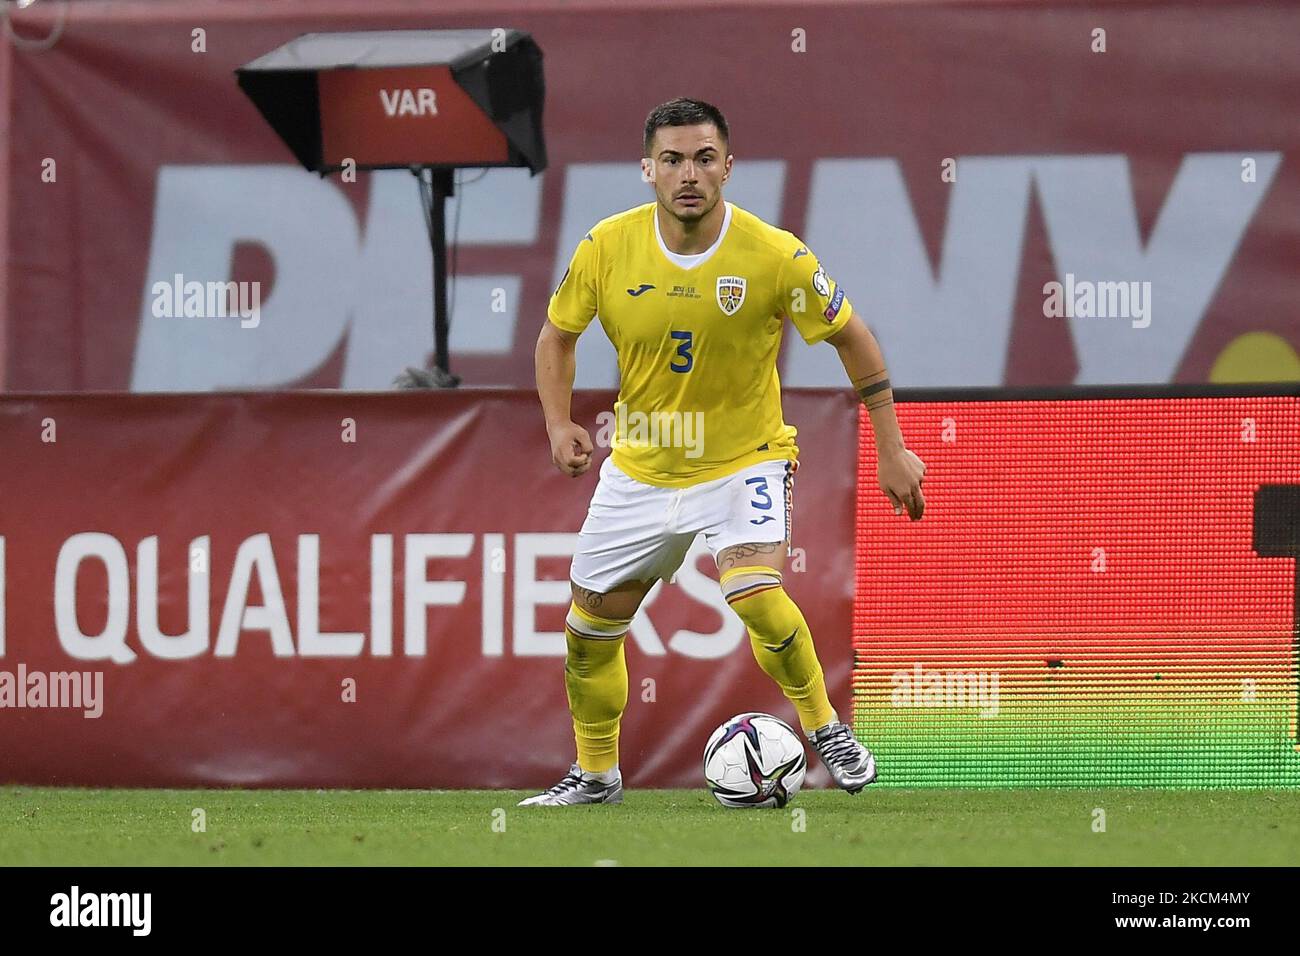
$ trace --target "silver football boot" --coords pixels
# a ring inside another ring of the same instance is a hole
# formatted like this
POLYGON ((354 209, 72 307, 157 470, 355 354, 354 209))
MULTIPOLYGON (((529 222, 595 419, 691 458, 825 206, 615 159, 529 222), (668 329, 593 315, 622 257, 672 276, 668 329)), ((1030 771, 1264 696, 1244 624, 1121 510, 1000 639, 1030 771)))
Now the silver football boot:
POLYGON ((583 772, 575 761, 561 781, 544 792, 521 801, 517 806, 560 806, 584 804, 622 804, 623 788, 620 774, 611 782, 602 782, 593 774, 583 772))
POLYGON ((877 772, 874 755, 856 739, 848 725, 838 721, 834 721, 810 734, 808 738, 837 785, 854 795, 876 779, 877 772))

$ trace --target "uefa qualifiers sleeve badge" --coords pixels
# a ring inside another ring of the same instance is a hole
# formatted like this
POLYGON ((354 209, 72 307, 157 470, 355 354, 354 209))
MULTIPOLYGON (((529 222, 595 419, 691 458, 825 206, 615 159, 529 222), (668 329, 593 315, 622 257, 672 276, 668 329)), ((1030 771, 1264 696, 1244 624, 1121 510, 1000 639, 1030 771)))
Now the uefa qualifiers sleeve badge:
POLYGON ((742 307, 746 294, 747 282, 745 278, 737 276, 722 276, 717 279, 716 289, 717 303, 724 314, 729 316, 734 314, 742 307))
POLYGON ((833 324, 839 313, 845 297, 842 287, 837 286, 834 294, 828 306, 823 313, 827 322, 833 324))

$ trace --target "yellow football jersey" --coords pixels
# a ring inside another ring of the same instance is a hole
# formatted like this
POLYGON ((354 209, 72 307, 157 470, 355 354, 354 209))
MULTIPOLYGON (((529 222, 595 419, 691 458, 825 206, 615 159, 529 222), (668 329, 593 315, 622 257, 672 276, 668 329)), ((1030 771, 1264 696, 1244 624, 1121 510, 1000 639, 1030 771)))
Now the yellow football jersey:
POLYGON ((818 343, 845 326, 853 310, 841 289, 827 277, 812 252, 795 237, 728 202, 722 232, 712 248, 694 256, 675 255, 662 243, 653 201, 603 220, 579 243, 569 267, 549 302, 548 319, 562 330, 580 334, 596 316, 616 349, 621 378, 611 445, 614 464, 633 478, 658 486, 683 487, 723 477, 762 460, 797 460, 796 429, 783 421, 777 360, 786 316, 808 344, 818 343))

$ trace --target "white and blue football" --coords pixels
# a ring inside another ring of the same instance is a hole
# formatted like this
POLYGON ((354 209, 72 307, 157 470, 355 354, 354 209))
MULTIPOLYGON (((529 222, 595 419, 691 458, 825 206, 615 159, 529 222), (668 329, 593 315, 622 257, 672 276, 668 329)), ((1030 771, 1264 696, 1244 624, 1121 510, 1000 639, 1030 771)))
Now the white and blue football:
POLYGON ((785 722, 771 715, 757 712, 740 714, 723 723, 709 738, 704 754, 704 772, 708 788, 723 806, 733 808, 785 807, 799 790, 807 769, 806 753, 800 736, 785 722))

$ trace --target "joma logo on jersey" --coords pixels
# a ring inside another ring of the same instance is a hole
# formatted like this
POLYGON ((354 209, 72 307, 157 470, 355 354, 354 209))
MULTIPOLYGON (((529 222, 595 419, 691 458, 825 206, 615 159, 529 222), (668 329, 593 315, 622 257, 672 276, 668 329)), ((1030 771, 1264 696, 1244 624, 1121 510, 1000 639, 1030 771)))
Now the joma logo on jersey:
POLYGON ((725 315, 733 315, 741 308, 746 294, 747 282, 746 278, 735 276, 725 276, 717 278, 717 303, 725 315))
POLYGON ((379 91, 382 104, 387 116, 412 116, 437 115, 436 97, 434 89, 429 88, 413 89, 385 89, 379 91))

